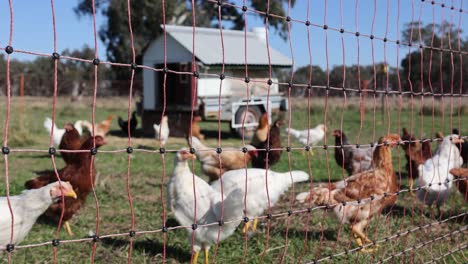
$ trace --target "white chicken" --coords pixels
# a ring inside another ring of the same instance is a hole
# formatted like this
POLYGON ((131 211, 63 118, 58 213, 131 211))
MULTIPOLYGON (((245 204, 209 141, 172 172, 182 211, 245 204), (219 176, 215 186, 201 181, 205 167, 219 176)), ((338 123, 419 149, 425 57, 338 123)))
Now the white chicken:
MULTIPOLYGON (((13 232, 13 237, 12 244, 19 244, 27 235, 39 216, 45 212, 53 203, 59 201, 62 195, 76 198, 77 196, 70 183, 66 182, 55 182, 38 189, 26 190, 19 195, 15 196, 10 196, 10 201, 14 219, 13 232)), ((5 246, 10 243, 11 235, 11 228, 12 222, 10 210, 7 199, 6 197, 0 197, 0 246, 5 246)))
POLYGON ((184 226, 192 226, 192 229, 186 229, 189 233, 189 239, 191 240, 192 232, 195 232, 194 249, 194 255, 192 263, 196 263, 201 249, 204 249, 205 255, 205 263, 208 264, 208 254, 210 246, 218 240, 218 232, 220 232, 219 239, 220 241, 225 239, 231 235, 239 224, 242 216, 244 207, 243 198, 243 193, 241 189, 234 189, 222 199, 221 193, 213 188, 206 182, 191 172, 187 160, 195 158, 194 155, 183 149, 176 154, 174 162, 174 169, 168 185, 168 204, 178 222, 184 226), (199 226, 214 223, 218 224, 207 226, 199 226), (196 220, 195 217, 195 200, 196 202, 196 220))
POLYGON ((168 118, 167 116, 163 116, 163 117, 160 124, 154 124, 153 127, 155 131, 155 137, 157 140, 161 140, 161 145, 164 147, 169 136, 169 131, 170 133, 168 122, 168 118))
MULTIPOLYGON (((52 125, 54 129, 53 141, 55 146, 61 145, 60 144, 61 140, 65 132, 65 129, 60 129, 57 127, 55 123, 53 123, 51 118, 47 117, 46 118, 43 124, 43 125, 47 130, 50 136, 52 125)), ((80 135, 82 135, 83 127, 83 121, 79 120, 74 123, 75 130, 76 129, 80 135)))
POLYGON ((291 135, 295 137, 301 144, 306 145, 309 143, 309 146, 313 146, 315 145, 324 138, 326 130, 326 126, 324 124, 320 124, 315 127, 315 128, 303 130, 298 130, 291 128, 286 128, 286 131, 291 135))
MULTIPOLYGON (((240 189, 242 190, 242 202, 244 201, 246 178, 247 178, 246 216, 250 219, 254 219, 253 223, 252 230, 256 231, 258 219, 254 217, 260 216, 268 207, 268 198, 266 188, 266 179, 268 178, 268 191, 270 203, 270 206, 274 206, 282 194, 287 191, 290 186, 294 183, 308 181, 310 176, 305 172, 301 171, 295 171, 280 173, 269 170, 267 178, 266 175, 267 170, 263 169, 251 168, 249 169, 244 169, 232 170, 224 173, 222 177, 223 189, 225 195, 229 195, 234 191, 240 189)), ((221 191, 221 183, 219 179, 210 185, 216 190, 221 191)), ((251 221, 248 221, 244 227, 243 232, 246 233, 249 229, 251 221)))
POLYGON ((448 172, 453 168, 458 168, 463 164, 463 160, 457 147, 456 144, 463 143, 463 139, 460 139, 458 135, 450 135, 443 138, 443 140, 434 156, 426 161, 425 163, 418 166, 418 172, 419 176, 417 180, 417 185, 421 188, 417 193, 418 199, 430 207, 435 203, 437 207, 440 216, 440 207, 448 198, 452 185, 453 175, 448 172))

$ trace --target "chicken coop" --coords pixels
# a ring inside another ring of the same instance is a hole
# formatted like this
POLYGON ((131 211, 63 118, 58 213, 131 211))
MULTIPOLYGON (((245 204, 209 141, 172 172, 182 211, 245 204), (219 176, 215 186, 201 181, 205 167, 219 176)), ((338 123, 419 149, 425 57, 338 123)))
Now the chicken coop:
MULTIPOLYGON (((143 56, 144 65, 160 69, 164 68, 165 58, 167 63, 166 86, 165 96, 166 100, 166 112, 169 117, 169 123, 171 136, 186 136, 188 132, 192 107, 191 96, 191 90, 196 91, 196 114, 201 116, 205 120, 218 120, 219 100, 221 100, 222 109, 219 119, 226 122, 231 122, 231 128, 236 129, 240 128, 245 111, 246 113, 245 126, 254 128, 263 112, 268 111, 287 110, 287 102, 281 94, 275 72, 280 69, 289 69, 292 63, 290 58, 271 47, 267 48, 265 28, 254 28, 252 32, 247 32, 245 38, 244 31, 232 30, 223 30, 223 43, 217 28, 195 28, 195 50, 192 46, 193 40, 193 27, 165 25, 166 41, 163 34, 150 43, 143 56), (195 57, 196 69, 199 74, 198 78, 193 78, 192 69, 193 56, 195 57), (247 92, 245 79, 246 75, 246 65, 248 69, 248 77, 253 80, 249 85, 249 96, 247 92), (222 86, 220 91, 220 76, 224 64, 224 76, 231 76, 222 81, 222 86), (271 85, 268 85, 271 65, 271 85), (182 72, 182 74, 174 74, 170 71, 182 72), (245 107, 249 102, 249 109, 245 107), (270 95, 266 96, 269 89, 270 95)), ((145 135, 154 135, 153 123, 159 123, 164 102, 164 71, 143 71, 142 127, 145 135)))

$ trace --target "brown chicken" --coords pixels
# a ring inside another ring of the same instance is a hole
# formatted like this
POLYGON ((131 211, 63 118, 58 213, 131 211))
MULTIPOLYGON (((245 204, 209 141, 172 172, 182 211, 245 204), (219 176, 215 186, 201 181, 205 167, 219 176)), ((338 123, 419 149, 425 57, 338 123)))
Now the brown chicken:
POLYGON ((374 149, 373 147, 369 148, 358 148, 350 144, 347 137, 343 131, 339 130, 334 130, 332 135, 335 137, 335 146, 339 146, 339 148, 335 148, 335 160, 339 166, 345 169, 348 173, 348 175, 351 175, 366 171, 372 168, 372 157, 374 149), (343 146, 343 148, 340 147, 343 146))
POLYGON ((246 146, 247 150, 246 154, 240 151, 222 151, 219 157, 216 151, 202 144, 200 140, 192 135, 192 147, 197 150, 196 155, 198 160, 201 162, 202 166, 201 166, 203 173, 209 177, 209 181, 212 182, 220 178, 221 175, 227 171, 244 168, 253 158, 257 156, 257 152, 254 146, 248 145, 246 146))
POLYGON ((268 156, 268 160, 267 159, 267 151, 258 151, 258 155, 252 161, 252 166, 255 168, 259 168, 266 169, 268 163, 268 168, 275 164, 280 160, 282 154, 282 150, 281 142, 280 128, 284 123, 283 119, 278 119, 273 124, 270 129, 269 142, 269 147, 268 144, 268 138, 256 146, 257 149, 276 149, 274 150, 270 150, 268 156))
MULTIPOLYGON (((404 127, 403 129, 402 127, 402 133, 401 137, 402 141, 414 141, 418 139, 412 134, 404 127)), ((408 149, 408 147, 417 148, 419 148, 419 142, 404 142, 404 144, 402 146, 404 150, 408 149)))
POLYGON ((201 133, 201 131, 200 127, 198 123, 202 120, 201 116, 194 116, 191 126, 192 126, 192 136, 193 136, 201 140, 205 139, 204 138, 204 134, 201 133))
MULTIPOLYGON (((62 137, 59 147, 59 149, 64 150, 79 150, 82 144, 81 138, 79 133, 74 127, 71 123, 67 123, 64 127, 65 131, 64 135, 62 137)), ((64 160, 66 164, 70 164, 70 163, 76 154, 76 153, 65 152, 61 152, 61 155, 64 160)))
POLYGON ((258 148, 259 145, 267 140, 268 133, 270 128, 269 123, 268 112, 264 112, 260 118, 258 127, 257 127, 250 144, 255 147, 258 148))
POLYGON ((467 202, 468 200, 468 168, 455 168, 450 170, 450 172, 454 177, 454 178, 458 180, 454 183, 459 191, 464 197, 465 202, 467 202))
MULTIPOLYGON (((86 201, 87 196, 92 190, 95 181, 96 173, 96 169, 94 163, 92 163, 92 155, 91 151, 76 153, 67 165, 62 169, 57 171, 61 180, 70 182, 72 185, 74 190, 77 195, 77 199, 72 199, 68 197, 65 197, 64 215, 63 216, 64 226, 69 235, 73 236, 70 226, 68 222, 72 217, 81 207, 86 201)), ((44 186, 57 180, 56 174, 52 171, 45 173, 34 179, 30 180, 25 183, 25 187, 28 189, 36 189, 44 186)), ((61 202, 51 205, 44 214, 49 217, 56 220, 60 218, 62 211, 62 206, 61 202)), ((93 146, 93 137, 90 137, 81 145, 80 150, 91 150, 93 146)), ((105 144, 103 137, 99 136, 95 136, 95 143, 97 148, 105 144)))
MULTIPOLYGON (((105 137, 108 133, 110 130, 111 125, 114 117, 113 115, 109 115, 107 118, 99 123, 95 124, 95 131, 94 135, 97 136, 105 137)), ((87 129, 93 136, 92 129, 92 124, 89 122, 85 120, 83 122, 82 120, 82 125, 87 128, 87 129)))
MULTIPOLYGON (((347 223, 351 225, 351 232, 359 247, 373 242, 365 235, 364 230, 372 218, 380 213, 386 207, 394 205, 397 199, 395 193, 399 190, 392 163, 391 148, 397 145, 401 140, 399 135, 395 134, 390 134, 379 139, 379 144, 376 148, 373 155, 373 170, 371 170, 353 175, 340 182, 333 184, 329 187, 318 187, 313 189, 309 192, 299 194, 296 198, 301 201, 310 201, 316 205, 320 206, 327 205, 332 209, 339 220, 343 223, 347 223), (358 204, 354 201, 362 201, 358 204)), ((367 247, 361 250, 367 252, 371 252, 375 248, 367 247)))
MULTIPOLYGON (((406 168, 409 180, 409 184, 410 192, 413 196, 414 179, 419 177, 418 168, 419 165, 424 164, 424 162, 432 157, 431 144, 430 140, 423 140, 422 145, 418 142, 406 142, 402 145, 405 155, 407 161, 406 168)), ((401 137, 403 141, 413 141, 417 140, 413 135, 408 132, 406 128, 403 128, 401 137)))

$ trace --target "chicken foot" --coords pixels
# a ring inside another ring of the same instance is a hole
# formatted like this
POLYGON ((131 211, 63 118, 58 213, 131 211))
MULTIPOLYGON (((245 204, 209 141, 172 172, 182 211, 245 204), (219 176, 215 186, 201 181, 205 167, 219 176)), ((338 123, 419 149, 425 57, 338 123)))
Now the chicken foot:
MULTIPOLYGON (((368 244, 373 244, 374 242, 367 237, 363 232, 356 227, 352 227, 351 231, 355 240, 356 240, 357 244, 361 247, 368 244)), ((368 253, 375 251, 378 247, 378 245, 374 245, 370 247, 363 248, 359 251, 363 252, 368 253)))
POLYGON ((63 226, 69 235, 69 236, 73 237, 74 235, 74 234, 71 229, 70 225, 68 221, 64 221, 64 225, 63 226))

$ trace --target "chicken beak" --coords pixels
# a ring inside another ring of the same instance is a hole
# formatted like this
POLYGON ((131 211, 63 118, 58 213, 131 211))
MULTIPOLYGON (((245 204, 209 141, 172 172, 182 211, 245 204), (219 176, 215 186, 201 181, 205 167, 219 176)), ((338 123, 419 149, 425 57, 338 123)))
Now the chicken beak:
POLYGON ((71 189, 71 190, 65 193, 64 192, 64 196, 69 197, 73 197, 71 198, 77 199, 77 195, 73 189, 71 189))

